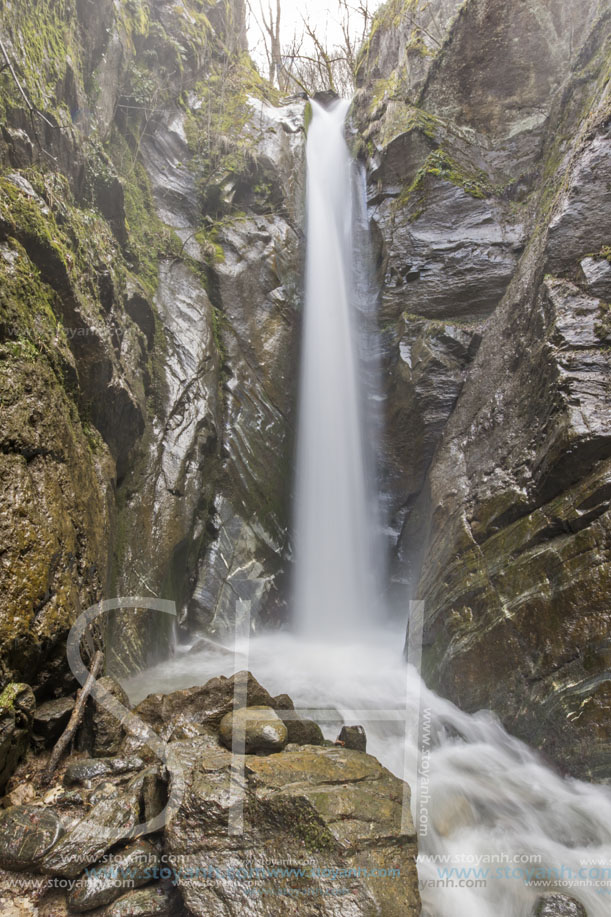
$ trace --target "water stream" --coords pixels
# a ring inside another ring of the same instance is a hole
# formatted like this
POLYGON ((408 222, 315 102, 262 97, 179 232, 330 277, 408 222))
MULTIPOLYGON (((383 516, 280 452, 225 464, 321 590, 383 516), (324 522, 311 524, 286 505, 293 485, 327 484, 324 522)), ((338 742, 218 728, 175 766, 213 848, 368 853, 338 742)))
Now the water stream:
POLYGON ((379 590, 376 586, 377 526, 372 524, 374 501, 367 473, 364 397, 360 385, 361 378, 356 320, 353 227, 353 169, 343 130, 348 102, 338 102, 330 111, 312 101, 313 114, 307 140, 307 219, 306 298, 303 324, 295 498, 295 625, 302 633, 343 638, 378 618, 379 590))
POLYGON ((308 243, 295 513, 296 549, 295 619, 291 631, 239 637, 229 654, 181 652, 167 662, 135 677, 125 685, 133 702, 153 691, 168 691, 204 682, 210 677, 248 668, 272 694, 289 692, 298 708, 316 718, 329 738, 335 738, 342 722, 364 724, 370 752, 413 786, 412 811, 419 833, 421 896, 429 917, 529 917, 540 894, 557 890, 581 899, 590 917, 605 917, 611 910, 611 790, 559 777, 532 750, 507 734, 489 711, 470 716, 428 690, 413 667, 406 665, 402 653, 404 630, 393 629, 380 604, 378 522, 369 480, 366 444, 375 431, 360 384, 359 330, 355 316, 353 170, 342 130, 347 104, 339 103, 331 112, 315 105, 308 136, 308 243), (446 869, 467 871, 444 877, 446 869))

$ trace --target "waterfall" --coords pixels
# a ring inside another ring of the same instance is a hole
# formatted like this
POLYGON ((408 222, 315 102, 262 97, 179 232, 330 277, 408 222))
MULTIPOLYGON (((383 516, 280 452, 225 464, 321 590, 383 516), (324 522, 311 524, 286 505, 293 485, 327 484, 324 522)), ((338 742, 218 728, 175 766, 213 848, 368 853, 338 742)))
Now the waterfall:
MULTIPOLYGON (((536 752, 508 734, 491 712, 466 713, 428 689, 413 666, 405 664, 401 651, 405 629, 385 620, 377 576, 379 539, 368 446, 380 431, 375 406, 376 357, 372 321, 374 304, 354 234, 366 234, 366 216, 354 206, 355 171, 343 136, 347 102, 326 110, 315 103, 308 135, 306 304, 304 309, 296 485, 296 634, 290 631, 265 632, 236 639, 234 660, 223 659, 225 676, 246 668, 273 694, 288 692, 299 711, 321 723, 327 738, 334 739, 343 723, 365 725, 368 751, 412 784, 412 811, 418 830, 420 889, 425 917, 532 917, 537 899, 545 893, 566 893, 582 901, 589 917, 608 917, 611 894, 611 789, 561 777, 548 768, 536 752)), ((134 703, 152 692, 177 690, 219 675, 218 650, 179 654, 155 669, 139 674, 126 686, 134 703)))
POLYGON ((342 100, 329 109, 312 101, 312 117, 307 138, 307 233, 306 276, 297 449, 295 508, 295 623, 298 630, 315 636, 345 634, 363 629, 376 619, 376 530, 373 491, 369 480, 371 467, 366 458, 365 410, 359 358, 353 208, 353 167, 343 132, 348 103, 342 100))

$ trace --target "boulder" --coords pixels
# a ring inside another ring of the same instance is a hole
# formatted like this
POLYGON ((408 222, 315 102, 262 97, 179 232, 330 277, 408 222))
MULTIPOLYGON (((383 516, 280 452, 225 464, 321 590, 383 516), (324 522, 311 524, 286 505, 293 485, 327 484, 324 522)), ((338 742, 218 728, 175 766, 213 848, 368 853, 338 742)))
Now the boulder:
POLYGON ((68 697, 62 697, 41 704, 36 710, 33 726, 34 735, 44 740, 45 744, 52 744, 62 733, 69 721, 75 702, 74 698, 68 697))
POLYGON ((361 726, 357 725, 355 726, 343 726, 338 736, 338 740, 344 747, 362 752, 366 752, 366 745, 367 743, 365 729, 361 726))
POLYGON ((11 807, 0 814, 0 867, 17 871, 35 869, 64 833, 60 820, 49 809, 25 805, 11 807))
POLYGON ((303 719, 296 711, 292 700, 286 693, 273 698, 273 708, 286 726, 288 734, 287 744, 308 745, 322 745, 325 740, 322 731, 316 722, 310 719, 303 719))
POLYGON ((244 753, 249 754, 256 752, 271 753, 281 751, 288 741, 288 730, 284 723, 271 707, 265 706, 256 706, 241 709, 233 713, 226 714, 220 725, 220 740, 228 749, 240 754, 244 753))
POLYGON ((36 704, 34 693, 28 685, 17 683, 10 683, 0 695, 0 793, 4 791, 7 781, 13 773, 28 747, 36 704))
POLYGON ((70 891, 67 898, 69 909, 76 912, 86 912, 111 903, 123 895, 126 890, 136 889, 149 883, 157 876, 160 863, 160 856, 153 844, 145 840, 138 840, 113 855, 107 863, 98 864, 84 873, 70 891))
POLYGON ((323 733, 319 725, 314 721, 310 719, 304 719, 295 714, 293 717, 287 718, 280 713, 278 714, 285 724, 288 734, 288 742, 300 745, 314 745, 318 746, 323 745, 325 741, 323 733))
POLYGON ((176 743, 174 751, 182 765, 180 779, 184 794, 177 811, 166 829, 166 847, 183 900, 194 917, 236 917, 245 913, 261 915, 274 912, 290 917, 305 914, 304 897, 315 901, 319 917, 343 914, 360 917, 382 914, 386 917, 415 917, 421 912, 415 861, 415 832, 409 809, 409 792, 405 785, 370 756, 341 748, 303 747, 277 755, 236 757, 225 750, 195 749, 187 743, 176 743), (289 881, 294 894, 287 895, 287 879, 276 879, 270 870, 288 863, 306 867, 306 875, 289 881), (268 895, 282 895, 282 910, 271 911, 268 895), (386 877, 369 878, 367 870, 386 869, 386 877), (339 904, 333 893, 339 884, 346 889, 339 904), (230 815, 236 816, 235 831, 227 831, 230 815), (390 869, 399 870, 401 882, 387 875, 390 869), (218 869, 218 876, 209 872, 211 863, 218 869), (224 878, 226 870, 233 870, 233 878, 224 878))

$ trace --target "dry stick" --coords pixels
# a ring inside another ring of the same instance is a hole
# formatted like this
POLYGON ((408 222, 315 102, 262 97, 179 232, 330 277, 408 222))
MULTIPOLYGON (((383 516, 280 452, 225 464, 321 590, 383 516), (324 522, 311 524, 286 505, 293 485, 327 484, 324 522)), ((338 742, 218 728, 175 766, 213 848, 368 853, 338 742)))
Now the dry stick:
POLYGON ((104 654, 100 651, 96 651, 88 677, 83 687, 78 691, 74 708, 67 726, 55 745, 44 774, 43 780, 45 784, 50 782, 57 767, 64 751, 72 739, 84 713, 86 702, 104 662, 104 654))

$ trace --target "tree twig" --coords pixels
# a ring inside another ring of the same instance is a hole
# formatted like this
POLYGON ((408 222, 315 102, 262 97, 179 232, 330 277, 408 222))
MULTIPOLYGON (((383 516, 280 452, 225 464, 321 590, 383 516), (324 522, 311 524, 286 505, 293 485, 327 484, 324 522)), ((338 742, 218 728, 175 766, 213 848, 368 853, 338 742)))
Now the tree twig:
POLYGON ((48 784, 51 780, 57 768, 63 753, 72 739, 83 716, 87 700, 104 662, 104 655, 101 651, 97 651, 94 657, 88 677, 83 687, 78 691, 74 708, 67 726, 55 745, 43 777, 43 783, 48 784))

